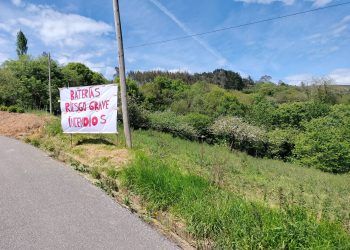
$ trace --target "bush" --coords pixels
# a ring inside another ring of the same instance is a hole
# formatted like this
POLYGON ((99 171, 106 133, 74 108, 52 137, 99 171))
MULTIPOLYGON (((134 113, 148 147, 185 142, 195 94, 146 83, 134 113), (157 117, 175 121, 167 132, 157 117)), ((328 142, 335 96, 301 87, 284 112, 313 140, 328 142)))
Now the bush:
POLYGON ((149 112, 142 107, 142 105, 133 98, 131 97, 130 96, 128 102, 129 116, 130 124, 134 129, 145 128, 143 129, 149 128, 149 116, 148 118, 149 112))
POLYGON ((17 107, 17 113, 24 113, 25 112, 24 108, 20 107, 17 107))
POLYGON ((0 111, 8 111, 8 107, 1 105, 0 106, 0 111))
POLYGON ((18 106, 9 106, 8 109, 9 112, 14 113, 23 113, 25 112, 23 108, 18 106))
POLYGON ((212 134, 210 128, 211 125, 213 121, 213 119, 206 115, 201 114, 197 113, 191 113, 184 116, 183 119, 185 122, 197 130, 199 136, 204 136, 205 140, 206 138, 207 140, 212 138, 212 134))
POLYGON ((334 107, 332 112, 326 117, 314 119, 304 124, 305 128, 305 132, 299 135, 296 140, 294 154, 295 158, 302 164, 309 167, 314 167, 327 172, 340 173, 350 172, 350 106, 344 106, 342 107, 334 107))
POLYGON ((268 151, 267 153, 270 158, 274 158, 278 159, 287 160, 292 156, 292 152, 294 148, 295 144, 295 138, 298 133, 298 131, 293 129, 276 129, 271 131, 267 133, 268 139, 268 151))
POLYGON ((178 116, 174 113, 169 111, 165 112, 155 112, 150 114, 149 116, 150 126, 151 128, 162 132, 166 132, 170 133, 175 136, 182 138, 193 140, 197 139, 199 135, 197 130, 192 126, 185 122, 183 117, 182 116, 178 116))
POLYGON ((148 83, 141 87, 141 92, 142 96, 143 94, 145 107, 149 110, 155 111, 159 111, 159 110, 163 111, 188 87, 185 83, 180 80, 176 80, 170 79, 166 77, 156 77, 153 82, 148 83))
POLYGON ((217 119, 211 128, 214 135, 215 135, 220 139, 222 139, 230 143, 231 150, 234 148, 245 151, 250 154, 254 155, 265 156, 265 148, 267 139, 266 136, 266 132, 260 128, 249 124, 245 122, 240 118, 236 117, 225 117, 217 119))
POLYGON ((314 118, 325 116, 330 112, 331 108, 329 104, 318 102, 299 102, 285 103, 277 105, 264 97, 257 96, 255 101, 250 110, 250 114, 248 115, 248 119, 253 123, 260 126, 263 126, 269 129, 274 128, 292 128, 301 129, 301 123, 305 121, 309 121, 314 118))
POLYGON ((255 125, 262 126, 266 128, 270 128, 272 126, 273 122, 273 113, 274 115, 276 108, 277 110, 276 104, 271 101, 266 99, 262 96, 256 96, 253 105, 250 106, 249 114, 247 115, 247 119, 249 119, 249 121, 255 125))
POLYGON ((273 115, 273 120, 272 125, 276 127, 284 128, 291 127, 296 128, 300 128, 302 122, 306 121, 310 121, 311 119, 321 117, 327 115, 330 111, 330 105, 318 102, 296 102, 292 103, 285 103, 278 106, 273 115))

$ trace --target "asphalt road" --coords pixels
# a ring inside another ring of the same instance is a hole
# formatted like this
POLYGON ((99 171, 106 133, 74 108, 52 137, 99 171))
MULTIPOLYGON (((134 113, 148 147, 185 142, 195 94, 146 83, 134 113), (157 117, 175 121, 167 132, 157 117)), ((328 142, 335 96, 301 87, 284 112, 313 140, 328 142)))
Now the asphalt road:
POLYGON ((0 136, 0 249, 88 249, 177 249, 176 245, 168 240, 127 210, 119 205, 103 192, 73 170, 59 162, 49 157, 44 153, 33 147, 16 140, 0 136))

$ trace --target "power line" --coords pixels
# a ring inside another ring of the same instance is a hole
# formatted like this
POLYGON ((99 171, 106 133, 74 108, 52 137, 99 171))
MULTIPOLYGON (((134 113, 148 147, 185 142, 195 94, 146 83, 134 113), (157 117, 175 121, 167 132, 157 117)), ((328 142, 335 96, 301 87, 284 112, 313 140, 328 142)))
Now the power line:
POLYGON ((190 35, 181 36, 168 39, 151 42, 137 45, 127 47, 124 49, 130 49, 134 48, 143 47, 170 42, 180 40, 191 38, 197 36, 201 36, 205 35, 224 31, 234 29, 266 22, 282 19, 286 18, 305 14, 309 13, 323 10, 342 6, 350 4, 350 0, 346 2, 330 5, 323 7, 316 8, 305 11, 297 12, 285 15, 275 17, 271 18, 263 19, 238 25, 226 27, 209 31, 199 33, 195 33, 190 35))

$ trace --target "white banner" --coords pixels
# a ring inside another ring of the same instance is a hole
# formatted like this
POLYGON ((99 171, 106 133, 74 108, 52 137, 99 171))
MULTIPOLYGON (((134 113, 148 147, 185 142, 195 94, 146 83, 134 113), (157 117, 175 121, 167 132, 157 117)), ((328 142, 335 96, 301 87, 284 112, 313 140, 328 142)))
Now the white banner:
POLYGON ((117 115, 118 93, 118 89, 117 85, 112 84, 108 85, 84 86, 79 87, 65 88, 60 88, 61 123, 64 133, 117 133, 117 115))

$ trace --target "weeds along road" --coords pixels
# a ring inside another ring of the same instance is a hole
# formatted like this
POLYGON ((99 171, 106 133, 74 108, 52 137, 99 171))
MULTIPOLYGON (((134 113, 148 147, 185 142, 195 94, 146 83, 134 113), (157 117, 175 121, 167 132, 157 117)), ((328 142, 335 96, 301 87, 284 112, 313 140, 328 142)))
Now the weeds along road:
POLYGON ((0 249, 117 249, 177 249, 176 245, 168 240, 128 211, 116 203, 112 199, 73 170, 54 160, 35 148, 16 140, 0 136, 0 249))

